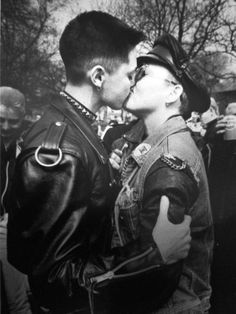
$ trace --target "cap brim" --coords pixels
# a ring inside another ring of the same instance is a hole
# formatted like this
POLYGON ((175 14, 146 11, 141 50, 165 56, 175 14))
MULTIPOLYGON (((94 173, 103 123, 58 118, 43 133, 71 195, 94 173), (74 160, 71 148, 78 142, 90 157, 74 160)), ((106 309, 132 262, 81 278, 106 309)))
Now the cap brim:
POLYGON ((172 64, 167 60, 163 58, 162 57, 155 54, 149 53, 146 55, 140 55, 137 59, 137 65, 138 67, 144 64, 153 64, 160 65, 166 67, 174 76, 178 76, 176 74, 176 69, 174 69, 173 64, 172 64))
POLYGON ((168 60, 164 59, 156 54, 149 53, 146 55, 140 55, 137 59, 137 63, 138 67, 144 64, 153 64, 160 65, 168 69, 179 81, 183 86, 184 90, 188 97, 190 106, 192 111, 196 111, 201 113, 207 111, 210 105, 210 98, 206 89, 195 80, 191 76, 187 71, 183 71, 181 77, 176 74, 177 71, 174 65, 168 60))

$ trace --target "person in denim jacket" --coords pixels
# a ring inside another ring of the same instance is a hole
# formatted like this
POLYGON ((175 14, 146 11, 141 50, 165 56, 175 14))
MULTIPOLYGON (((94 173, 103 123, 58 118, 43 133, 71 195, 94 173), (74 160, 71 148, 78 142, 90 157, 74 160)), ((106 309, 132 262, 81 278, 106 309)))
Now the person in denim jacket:
POLYGON ((120 170, 121 191, 116 201, 114 218, 115 224, 113 236, 113 247, 121 247, 133 242, 141 235, 142 239, 141 246, 150 241, 152 234, 153 225, 158 215, 161 195, 166 195, 170 201, 170 207, 168 212, 169 220, 177 224, 183 220, 184 214, 188 214, 192 217, 191 230, 192 241, 188 256, 183 261, 183 267, 178 286, 166 304, 155 312, 159 314, 176 313, 207 313, 210 307, 211 288, 210 283, 210 269, 212 257, 213 239, 213 227, 207 178, 201 154, 194 142, 185 121, 192 111, 204 112, 209 108, 210 98, 205 88, 196 79, 196 73, 191 72, 185 52, 175 38, 167 34, 157 39, 152 50, 147 55, 138 57, 138 66, 131 91, 125 106, 127 110, 140 118, 130 131, 114 143, 110 160, 114 168, 120 170))

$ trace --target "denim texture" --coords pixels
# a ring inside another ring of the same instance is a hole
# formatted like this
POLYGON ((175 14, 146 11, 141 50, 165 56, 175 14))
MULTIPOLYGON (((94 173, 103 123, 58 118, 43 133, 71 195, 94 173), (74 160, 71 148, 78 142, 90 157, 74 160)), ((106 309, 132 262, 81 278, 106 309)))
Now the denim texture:
POLYGON ((188 257, 184 261, 183 270, 178 287, 166 305, 156 313, 164 314, 171 313, 179 313, 196 308, 201 308, 202 314, 210 308, 210 298, 211 294, 210 277, 210 268, 212 259, 213 243, 214 239, 213 232, 213 224, 209 196, 209 191, 206 173, 202 157, 190 134, 182 117, 178 116, 174 116, 165 122, 157 131, 153 136, 147 138, 142 142, 151 146, 146 146, 149 151, 143 154, 137 153, 137 147, 140 152, 140 143, 142 139, 137 139, 137 134, 144 134, 140 131, 140 124, 136 126, 123 138, 123 142, 127 141, 133 149, 135 144, 137 146, 130 158, 130 168, 128 162, 127 167, 128 171, 127 174, 123 173, 123 187, 117 199, 115 213, 115 219, 116 224, 113 239, 113 246, 124 245, 138 237, 138 216, 142 203, 143 188, 148 171, 154 162, 159 158, 162 153, 166 154, 170 154, 184 161, 189 167, 198 185, 199 193, 197 198, 192 207, 187 209, 186 213, 192 217, 191 228, 191 246, 188 257), (139 128, 138 133, 135 127, 139 128), (133 171, 133 176, 129 176, 133 171), (148 162, 144 163, 147 158, 148 162))

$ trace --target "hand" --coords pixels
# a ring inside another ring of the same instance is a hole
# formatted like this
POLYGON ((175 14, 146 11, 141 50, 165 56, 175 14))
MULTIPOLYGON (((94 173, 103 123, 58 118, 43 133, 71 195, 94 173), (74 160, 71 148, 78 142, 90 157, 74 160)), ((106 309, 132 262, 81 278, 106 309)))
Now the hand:
POLYGON ((109 159, 110 163, 114 169, 119 170, 121 166, 121 160, 122 154, 122 150, 116 149, 114 150, 113 150, 111 154, 109 159))
POLYGON ((225 116, 221 115, 222 116, 219 116, 215 125, 215 133, 218 134, 223 134, 225 131, 227 124, 227 120, 226 122, 225 116))
POLYGON ((190 247, 191 238, 190 233, 190 229, 191 217, 185 214, 184 221, 180 224, 173 224, 168 220, 168 216, 169 200, 166 196, 162 196, 160 204, 160 213, 158 217, 157 222, 153 230, 152 235, 155 242, 159 249, 163 259, 166 264, 170 264, 187 257, 190 247))
POLYGON ((227 122, 226 129, 229 130, 235 128, 236 128, 236 115, 228 115, 226 116, 225 117, 225 118, 227 122))

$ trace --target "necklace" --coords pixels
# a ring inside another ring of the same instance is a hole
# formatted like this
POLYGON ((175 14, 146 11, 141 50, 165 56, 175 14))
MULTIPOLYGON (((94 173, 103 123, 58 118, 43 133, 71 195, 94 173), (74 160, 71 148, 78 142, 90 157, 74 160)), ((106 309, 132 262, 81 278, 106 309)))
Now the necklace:
POLYGON ((65 97, 69 104, 70 104, 81 114, 85 117, 92 122, 94 122, 96 119, 96 115, 87 108, 65 91, 61 91, 60 94, 61 96, 65 97))

